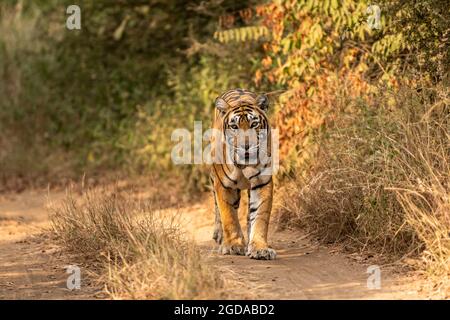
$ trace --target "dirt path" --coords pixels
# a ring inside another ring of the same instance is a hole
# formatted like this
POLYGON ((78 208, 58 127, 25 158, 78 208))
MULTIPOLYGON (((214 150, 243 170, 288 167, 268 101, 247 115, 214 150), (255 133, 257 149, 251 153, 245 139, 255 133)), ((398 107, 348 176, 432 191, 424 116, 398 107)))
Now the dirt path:
POLYGON ((0 299, 92 299, 101 297, 99 290, 88 283, 84 283, 83 290, 67 290, 67 279, 70 274, 66 273, 66 266, 71 264, 69 256, 62 253, 61 249, 52 243, 43 231, 50 227, 46 206, 47 200, 56 201, 62 198, 63 194, 59 193, 48 198, 45 192, 27 192, 19 195, 0 196, 0 299))
MULTIPOLYGON (((278 256, 276 261, 257 261, 240 256, 220 256, 215 251, 216 246, 211 239, 212 227, 211 203, 201 203, 190 207, 178 209, 183 217, 184 225, 209 257, 211 263, 233 271, 237 279, 254 289, 257 298, 272 299, 416 299, 421 297, 407 278, 400 278, 381 268, 381 289, 369 290, 367 286, 367 265, 313 243, 302 233, 293 231, 271 232, 270 241, 273 248, 277 250, 278 256)), ((60 192, 48 197, 44 192, 27 192, 21 195, 0 197, 0 299, 94 299, 103 297, 100 288, 83 280, 82 290, 68 290, 66 283, 67 279, 66 266, 72 264, 70 256, 66 255, 43 234, 42 230, 49 227, 48 213, 46 209, 47 200, 58 201, 64 196, 60 192)))
MULTIPOLYGON (((259 299, 421 299, 425 298, 418 291, 419 286, 408 277, 403 277, 380 265, 381 277, 381 289, 369 289, 367 283, 369 275, 366 270, 371 264, 361 262, 359 256, 344 255, 313 243, 301 231, 277 231, 271 230, 269 240, 270 244, 277 252, 277 259, 273 261, 263 261, 253 260, 243 256, 221 256, 216 253, 217 246, 211 239, 213 230, 211 214, 212 204, 202 204, 187 209, 186 226, 192 233, 196 241, 208 253, 214 264, 222 266, 235 272, 237 278, 255 288, 259 299)), ((244 216, 241 222, 245 231, 244 216)))

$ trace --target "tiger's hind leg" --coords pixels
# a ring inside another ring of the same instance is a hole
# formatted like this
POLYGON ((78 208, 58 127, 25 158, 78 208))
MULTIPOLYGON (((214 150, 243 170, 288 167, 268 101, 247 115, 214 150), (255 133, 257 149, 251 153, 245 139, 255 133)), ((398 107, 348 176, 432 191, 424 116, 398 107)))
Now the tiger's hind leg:
POLYGON ((222 226, 219 209, 217 203, 215 192, 213 192, 214 196, 215 214, 215 223, 213 235, 213 238, 217 244, 221 245, 222 244, 223 236, 223 231, 222 226))
MULTIPOLYGON (((240 199, 240 190, 223 187, 220 182, 214 185, 215 193, 215 198, 220 218, 220 222, 222 233, 222 239, 219 252, 225 255, 230 254, 241 255, 245 255, 245 243, 244 238, 238 218, 238 211, 240 199)), ((218 231, 218 238, 220 235, 220 231, 218 231)))

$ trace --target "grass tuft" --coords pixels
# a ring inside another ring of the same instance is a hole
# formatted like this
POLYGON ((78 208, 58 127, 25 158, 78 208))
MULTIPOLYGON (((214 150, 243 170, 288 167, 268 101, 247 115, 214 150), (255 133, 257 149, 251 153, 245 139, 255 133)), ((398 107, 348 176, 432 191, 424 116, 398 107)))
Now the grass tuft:
POLYGON ((90 265, 99 264, 98 279, 106 286, 106 291, 113 299, 217 299, 226 297, 225 287, 227 283, 223 275, 206 261, 199 249, 185 235, 179 228, 176 215, 163 215, 152 209, 148 204, 142 203, 116 191, 112 192, 90 190, 83 194, 78 200, 69 192, 61 207, 55 208, 52 218, 53 229, 61 244, 71 251, 90 261, 90 265))

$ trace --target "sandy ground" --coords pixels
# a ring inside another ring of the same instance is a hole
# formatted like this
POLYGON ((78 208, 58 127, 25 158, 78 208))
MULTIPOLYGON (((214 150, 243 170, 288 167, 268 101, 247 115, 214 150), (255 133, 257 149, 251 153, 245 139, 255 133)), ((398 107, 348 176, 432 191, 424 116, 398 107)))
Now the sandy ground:
MULTIPOLYGON (((392 273, 389 269, 381 266, 381 289, 368 289, 367 284, 369 263, 363 261, 358 257, 349 256, 315 244, 299 231, 271 231, 270 240, 271 246, 279 253, 275 261, 257 261, 241 256, 221 256, 216 253, 216 246, 211 239, 213 224, 213 217, 210 202, 204 202, 177 210, 183 217, 183 225, 208 256, 211 263, 232 271, 237 280, 244 282, 249 287, 254 288, 258 298, 265 299, 418 299, 422 298, 411 278, 392 273)), ((82 274, 81 290, 69 290, 66 283, 69 275, 66 271, 66 265, 80 265, 53 243, 45 231, 50 225, 47 207, 49 202, 59 202, 65 194, 33 191, 15 195, 0 195, 0 299, 97 299, 105 297, 100 287, 90 282, 89 277, 82 274)))
POLYGON ((53 244, 46 231, 50 228, 49 215, 47 208, 49 201, 59 201, 65 195, 61 193, 51 196, 43 192, 28 192, 18 195, 0 195, 0 299, 95 299, 104 296, 100 289, 90 284, 87 276, 80 290, 68 290, 67 285, 67 280, 70 274, 66 273, 68 265, 77 265, 58 246, 53 244))
MULTIPOLYGON (((419 293, 420 286, 416 279, 412 280, 412 275, 404 276, 393 272, 392 268, 380 266, 380 289, 368 289, 368 269, 373 263, 360 261, 364 259, 358 255, 345 255, 336 250, 313 243, 302 231, 281 231, 272 229, 269 238, 270 246, 277 251, 277 259, 272 261, 253 260, 243 256, 223 256, 216 253, 217 246, 211 238, 213 230, 211 214, 212 208, 212 203, 198 205, 184 209, 186 228, 191 231, 195 240, 207 253, 214 264, 233 271, 237 279, 256 289, 258 299, 421 299, 426 298, 419 293)), ((245 212, 241 212, 241 224, 245 231, 245 212)))

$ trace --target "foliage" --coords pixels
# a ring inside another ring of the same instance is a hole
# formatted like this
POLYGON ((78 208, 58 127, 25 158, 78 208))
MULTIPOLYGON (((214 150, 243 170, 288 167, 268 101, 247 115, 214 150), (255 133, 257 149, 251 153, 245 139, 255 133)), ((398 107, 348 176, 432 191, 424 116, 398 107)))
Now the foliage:
POLYGON ((368 68, 370 55, 349 44, 359 42, 365 45, 367 37, 374 33, 364 21, 366 6, 365 1, 324 1, 320 2, 310 1, 282 1, 268 4, 260 12, 262 23, 271 30, 272 38, 263 45, 266 53, 259 63, 259 67, 255 74, 255 82, 263 87, 273 85, 284 90, 279 99, 282 106, 276 113, 276 125, 280 131, 282 173, 287 174, 306 166, 312 160, 317 148, 313 140, 315 135, 326 126, 329 111, 333 109, 337 97, 334 90, 339 90, 339 84, 344 78, 347 86, 357 96, 370 91, 369 85, 364 81, 364 74, 368 68))
POLYGON ((305 178, 297 177, 287 190, 284 202, 284 216, 282 220, 305 227, 325 242, 344 242, 347 249, 386 254, 384 258, 420 257, 422 266, 433 275, 438 275, 438 282, 448 282, 449 245, 448 234, 450 227, 448 218, 449 210, 450 147, 449 140, 450 116, 448 91, 441 86, 432 88, 426 87, 419 93, 401 83, 399 90, 385 89, 378 92, 372 105, 344 96, 333 112, 339 116, 319 140, 323 147, 316 157, 316 162, 305 178))
POLYGON ((307 171, 308 163, 312 163, 317 147, 314 142, 314 136, 326 128, 329 120, 329 113, 334 107, 339 96, 335 90, 343 89, 340 83, 345 82, 344 89, 368 101, 379 83, 392 89, 397 87, 400 76, 415 86, 416 72, 420 71, 422 75, 421 79, 444 79, 446 70, 443 66, 448 65, 448 46, 444 46, 447 40, 449 8, 441 2, 429 1, 425 3, 384 1, 380 4, 381 12, 379 28, 370 27, 369 23, 372 18, 368 1, 313 1, 309 0, 293 1, 271 1, 258 11, 264 25, 270 30, 271 38, 263 44, 265 55, 258 61, 254 81, 262 87, 270 87, 285 91, 279 99, 282 106, 276 114, 276 125, 280 131, 281 153, 283 173, 288 174, 303 168, 307 171), (424 71, 421 61, 424 58, 433 63, 424 71))
MULTIPOLYGON (((43 39, 46 29, 42 19, 44 13, 35 6, 24 5, 20 2, 13 6, 0 4, 0 97, 0 160, 0 180, 8 180, 12 177, 22 177, 27 175, 33 180, 44 177, 49 173, 62 158, 59 152, 50 155, 42 146, 51 145, 53 137, 49 133, 47 126, 49 120, 45 111, 47 107, 55 104, 51 88, 46 83, 55 71, 56 59, 49 51, 49 46, 43 39)), ((64 170, 64 165, 58 167, 64 170)))
POLYGON ((223 31, 216 31, 213 38, 218 40, 222 43, 227 43, 231 41, 243 42, 248 41, 253 41, 258 40, 263 37, 268 37, 268 29, 263 26, 250 26, 248 27, 235 28, 223 31))
MULTIPOLYGON (((191 129, 193 120, 208 121, 213 111, 212 102, 221 91, 236 86, 245 86, 251 76, 248 60, 236 61, 224 48, 213 43, 212 38, 219 14, 228 8, 240 9, 231 2, 213 1, 206 5, 198 1, 131 1, 123 2, 101 1, 81 1, 82 15, 82 31, 64 29, 65 9, 70 1, 42 1, 33 4, 14 1, 2 5, 2 24, 4 31, 0 36, 3 57, 0 61, 2 79, 0 91, 6 98, 1 103, 2 136, 10 137, 1 141, 3 150, 0 161, 5 164, 3 175, 13 176, 19 174, 31 178, 30 174, 40 175, 60 172, 64 175, 118 168, 130 172, 146 172, 150 170, 173 169, 169 158, 171 145, 170 136, 173 129, 183 127, 191 129)), ((234 54, 250 50, 252 45, 236 46, 234 54)), ((199 178, 188 169, 183 168, 180 172, 199 178)))
POLYGON ((450 33, 448 22, 450 15, 450 8, 445 1, 434 0, 392 1, 383 0, 379 3, 386 15, 386 27, 382 29, 382 35, 372 47, 372 52, 397 75, 404 74, 406 70, 413 71, 430 81, 437 82, 446 80, 448 85, 448 66, 450 62, 450 48, 448 44, 450 33))

